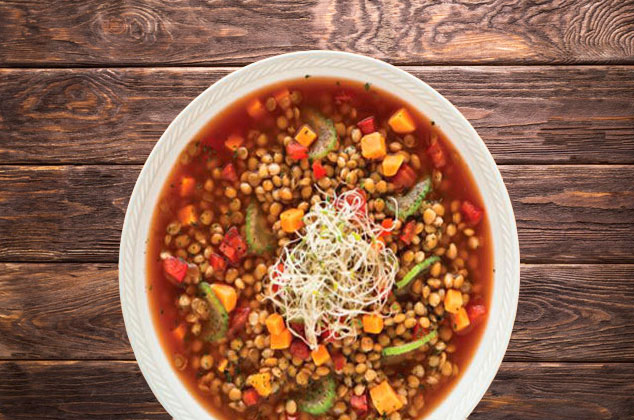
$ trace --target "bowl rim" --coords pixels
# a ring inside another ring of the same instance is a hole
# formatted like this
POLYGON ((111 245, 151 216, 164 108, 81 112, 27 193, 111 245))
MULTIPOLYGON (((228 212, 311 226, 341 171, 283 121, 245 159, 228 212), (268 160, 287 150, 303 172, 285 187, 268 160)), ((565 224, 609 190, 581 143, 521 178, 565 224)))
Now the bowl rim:
POLYGON ((119 283, 121 304, 126 330, 140 370, 155 396, 170 415, 178 420, 215 419, 190 393, 175 373, 160 343, 149 309, 146 282, 146 243, 155 203, 162 187, 184 145, 216 114, 247 93, 277 82, 311 76, 337 77, 370 83, 397 96, 438 124, 468 165, 487 209, 494 253, 494 276, 490 311, 486 326, 475 353, 459 381, 426 418, 431 419, 462 419, 467 417, 479 402, 497 373, 510 339, 518 305, 520 276, 519 244, 515 219, 510 199, 500 173, 489 151, 471 124, 449 101, 424 82, 403 70, 379 60, 353 53, 316 50, 282 54, 253 63, 223 77, 200 94, 172 121, 152 150, 136 182, 127 208, 122 231, 119 258, 119 283))

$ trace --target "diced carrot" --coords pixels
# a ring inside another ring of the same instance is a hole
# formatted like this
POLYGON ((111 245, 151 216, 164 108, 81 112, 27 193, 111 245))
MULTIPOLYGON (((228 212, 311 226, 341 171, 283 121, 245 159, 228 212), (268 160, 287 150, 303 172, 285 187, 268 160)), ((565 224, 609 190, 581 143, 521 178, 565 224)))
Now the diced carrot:
POLYGON ((194 193, 195 185, 195 179, 192 177, 183 177, 181 181, 180 190, 180 196, 183 197, 187 197, 193 194, 194 193))
POLYGON ((225 147, 230 150, 233 151, 237 150, 243 143, 245 139, 241 136, 236 134, 233 134, 229 136, 225 142, 225 147))
POLYGON ((275 98, 277 103, 280 107, 284 109, 289 107, 291 103, 290 96, 290 91, 286 88, 283 89, 274 94, 274 98, 275 98))
POLYGON ((459 310, 462 306, 463 302, 462 293, 455 289, 449 289, 445 296, 444 303, 444 307, 447 312, 454 314, 458 313, 459 310))
POLYGON ((292 334, 289 329, 284 328, 281 333, 277 334, 271 334, 270 344, 270 348, 274 350, 279 349, 286 349, 291 346, 292 338, 292 334))
POLYGON ((187 324, 183 323, 180 323, 172 332, 174 337, 179 341, 183 341, 185 337, 187 330, 187 324))
POLYGON ((389 383, 386 380, 370 389, 370 395, 373 403, 379 414, 390 414, 397 411, 403 407, 403 403, 389 383))
POLYGON ((237 302, 237 294, 234 288, 226 284, 214 283, 211 287, 219 301, 222 303, 226 311, 229 312, 233 311, 235 309, 237 302))
POLYGON ((270 395, 272 391, 271 376, 269 372, 262 372, 264 373, 253 374, 248 377, 245 384, 252 386, 257 391, 260 396, 266 397, 270 395))
POLYGON ((261 101, 257 98, 248 103, 247 108, 246 108, 248 115, 255 119, 258 119, 262 117, 266 114, 266 110, 264 106, 261 101))
POLYGON ((295 140, 305 147, 309 147, 312 143, 317 137, 316 132, 307 124, 305 124, 300 127, 295 136, 295 140))
POLYGON ((283 332, 286 328, 285 324, 282 316, 276 313, 274 313, 269 315, 266 319, 265 323, 269 333, 273 335, 277 335, 283 332))
POLYGON ((456 314, 452 314, 452 324, 454 331, 458 332, 467 328, 470 324, 468 313, 464 307, 460 307, 460 308, 456 314))
POLYGON ((197 221, 197 217, 195 207, 194 205, 188 205, 178 210, 178 218, 182 225, 189 226, 195 224, 197 221))
POLYGON ((324 345, 319 345, 316 349, 311 352, 311 356, 316 366, 319 366, 327 362, 331 358, 329 353, 327 349, 324 345))
POLYGON ((281 213, 280 218, 282 228, 285 232, 290 233, 295 232, 303 226, 303 221, 304 211, 296 208, 292 208, 281 213))
POLYGON ((361 142, 361 149, 363 157, 369 159, 379 159, 383 158, 386 154, 386 144, 385 139, 382 134, 378 132, 373 132, 375 133, 368 134, 362 137, 361 142))
POLYGON ((389 118, 388 123, 391 128, 395 132, 399 134, 404 134, 413 132, 416 128, 415 122, 406 108, 402 108, 398 110, 389 118))
POLYGON ((385 156, 382 162, 383 175, 390 177, 395 175, 404 161, 404 156, 401 154, 392 154, 385 156))
POLYGON ((374 314, 365 314, 362 319, 363 328, 366 333, 373 334, 379 334, 382 332, 384 325, 383 319, 381 316, 374 314))

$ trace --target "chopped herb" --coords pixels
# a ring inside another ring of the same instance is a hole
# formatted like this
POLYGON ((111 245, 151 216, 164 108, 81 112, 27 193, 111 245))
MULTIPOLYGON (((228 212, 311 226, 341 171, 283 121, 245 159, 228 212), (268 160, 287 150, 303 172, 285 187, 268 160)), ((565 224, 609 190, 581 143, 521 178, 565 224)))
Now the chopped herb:
POLYGON ((154 290, 153 289, 153 285, 151 283, 148 289, 150 291, 154 290))
POLYGON ((307 79, 311 77, 309 74, 306 74, 305 77, 305 79, 307 79))
POLYGON ((368 91, 370 90, 371 84, 367 82, 366 82, 364 86, 365 90, 368 91))
POLYGON ((431 123, 432 126, 435 126, 435 121, 432 120, 431 123))

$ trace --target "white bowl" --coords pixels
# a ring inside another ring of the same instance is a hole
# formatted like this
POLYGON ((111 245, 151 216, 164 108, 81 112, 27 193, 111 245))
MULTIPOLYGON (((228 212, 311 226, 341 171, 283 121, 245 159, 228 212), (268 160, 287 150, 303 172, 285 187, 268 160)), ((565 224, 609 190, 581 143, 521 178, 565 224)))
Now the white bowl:
POLYGON ((335 77, 369 83, 399 97, 437 123, 462 156, 474 177, 488 213, 494 249, 494 287, 488 321, 479 346, 459 382, 427 418, 432 419, 465 419, 483 396, 498 370, 509 342, 517 308, 519 288, 519 246, 514 216, 509 196, 495 163, 484 143, 464 116, 447 100, 428 85, 404 71, 378 60, 354 54, 325 51, 309 51, 280 55, 251 64, 224 77, 202 93, 183 110, 169 126, 155 146, 141 172, 134 188, 127 210, 122 233, 119 261, 120 296, 127 333, 140 368, 151 389, 164 408, 177 420, 198 420, 215 418, 201 406, 180 381, 161 347, 150 312, 146 286, 146 246, 152 215, 162 187, 181 150, 210 119, 233 102, 255 90, 280 81, 299 78, 306 75, 335 77))

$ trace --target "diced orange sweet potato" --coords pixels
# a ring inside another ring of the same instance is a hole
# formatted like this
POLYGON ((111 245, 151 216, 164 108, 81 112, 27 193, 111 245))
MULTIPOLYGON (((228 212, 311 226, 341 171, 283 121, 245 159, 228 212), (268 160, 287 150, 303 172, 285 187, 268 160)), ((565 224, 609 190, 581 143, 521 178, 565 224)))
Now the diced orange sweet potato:
POLYGON ((192 177, 183 177, 181 181, 180 190, 180 196, 183 197, 187 197, 193 194, 195 189, 195 179, 192 177))
POLYGON ((284 109, 289 107, 291 104, 290 91, 286 88, 284 88, 274 94, 274 97, 277 103, 280 107, 284 109))
POLYGON ((454 314, 458 313, 459 310, 462 306, 463 302, 462 293, 455 289, 449 289, 445 296, 444 303, 444 307, 447 312, 454 314))
POLYGON ((383 158, 386 154, 386 144, 385 139, 382 134, 378 132, 374 132, 366 135, 362 137, 361 142, 361 149, 363 157, 367 159, 379 159, 383 158))
POLYGON ((366 333, 373 334, 379 334, 382 332, 384 325, 383 319, 381 316, 374 314, 367 314, 362 317, 363 328, 366 333))
POLYGON ((215 283, 211 285, 211 289, 213 290, 215 295, 222 304, 227 312, 231 312, 236 307, 237 301, 237 294, 234 288, 228 285, 219 283, 215 283))
POLYGON ((395 175, 404 161, 404 156, 401 154, 391 154, 384 157, 382 163, 382 167, 384 176, 390 177, 395 175))
POLYGON ((302 145, 308 148, 317 137, 316 132, 307 124, 305 124, 300 127, 295 136, 295 140, 302 145))
POLYGON ((268 316, 265 322, 267 328, 270 334, 275 335, 279 334, 284 331, 286 327, 282 316, 276 313, 273 313, 268 316))
POLYGON ((178 218, 181 223, 186 226, 189 226, 197 222, 197 216, 196 211, 194 205, 188 205, 178 210, 178 218))
POLYGON ((286 349, 290 347, 292 340, 292 333, 286 327, 283 331, 278 334, 271 334, 270 348, 274 350, 279 349, 286 349))
POLYGON ((264 106, 261 101, 257 98, 248 103, 246 108, 248 115, 255 119, 258 119, 262 117, 266 114, 266 110, 264 106))
POLYGON ((457 313, 452 314, 452 326, 454 331, 458 332, 467 328, 470 324, 470 320, 467 312, 464 307, 460 307, 457 313))
POLYGON ((391 128, 395 132, 399 134, 404 134, 413 132, 416 128, 415 122, 406 108, 402 108, 397 111, 389 118, 388 123, 391 128))
POLYGON ((225 142, 225 147, 230 150, 233 151, 237 150, 242 145, 244 141, 243 137, 237 134, 233 134, 229 136, 225 142))
POLYGON ((285 232, 290 233, 295 232, 303 226, 303 221, 304 211, 300 209, 295 208, 284 211, 280 215, 281 227, 285 232))
POLYGON ((379 414, 390 414, 397 411, 403 407, 403 403, 400 398, 386 380, 370 389, 370 395, 373 403, 379 414))
POLYGON ((317 349, 316 349, 311 352, 311 356, 316 366, 319 366, 327 362, 331 358, 329 353, 327 349, 324 345, 319 345, 317 349))
POLYGON ((248 377, 246 381, 246 384, 251 386, 257 391, 260 396, 266 397, 270 395, 272 391, 271 376, 269 372, 262 372, 264 373, 253 374, 248 377))

